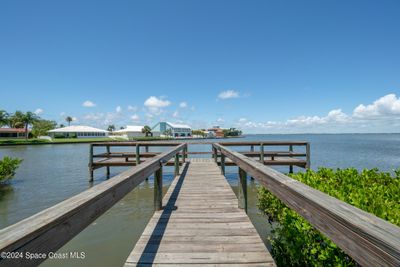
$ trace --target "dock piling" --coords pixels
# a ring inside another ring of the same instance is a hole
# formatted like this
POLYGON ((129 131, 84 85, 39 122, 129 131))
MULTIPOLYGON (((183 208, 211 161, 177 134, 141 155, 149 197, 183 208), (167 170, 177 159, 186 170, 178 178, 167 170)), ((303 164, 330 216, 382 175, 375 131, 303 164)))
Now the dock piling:
MULTIPOLYGON (((290 145, 289 148, 289 153, 292 154, 293 152, 293 145, 290 145)), ((293 173, 293 165, 290 165, 289 168, 289 173, 293 173)), ((290 157, 291 158, 292 158, 291 154, 290 157)))
POLYGON ((154 177, 154 208, 156 211, 162 209, 162 166, 155 172, 154 177))
POLYGON ((175 176, 178 176, 179 174, 179 153, 175 155, 175 160, 174 164, 175 168, 175 176))
POLYGON ((140 163, 140 145, 138 144, 136 144, 136 155, 135 153, 136 159, 136 165, 139 165, 140 163))
POLYGON ((222 152, 221 155, 221 167, 220 165, 221 169, 221 174, 224 175, 225 175, 225 156, 222 152))
POLYGON ((94 145, 90 144, 89 155, 89 182, 92 182, 93 180, 94 173, 93 164, 93 146, 94 145))
POLYGON ((247 213, 247 174, 243 169, 239 167, 239 177, 238 196, 238 207, 242 209, 247 213))

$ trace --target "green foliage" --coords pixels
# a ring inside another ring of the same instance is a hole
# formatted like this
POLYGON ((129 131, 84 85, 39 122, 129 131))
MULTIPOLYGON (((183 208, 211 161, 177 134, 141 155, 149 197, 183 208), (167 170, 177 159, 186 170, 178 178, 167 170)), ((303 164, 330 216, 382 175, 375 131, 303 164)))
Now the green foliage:
POLYGON ((68 124, 69 127, 70 125, 70 124, 73 120, 74 119, 70 116, 67 116, 65 119, 65 120, 68 124))
POLYGON ((0 127, 4 126, 9 124, 9 115, 6 111, 2 110, 0 110, 0 127))
MULTIPOLYGON (((264 188, 259 189, 259 207, 268 217, 273 226, 273 230, 269 239, 272 245, 272 253, 279 266, 356 266, 357 264, 331 241, 325 237, 298 214, 290 209, 286 205, 264 188)), ((400 226, 400 170, 396 171, 394 176, 386 172, 380 172, 376 169, 364 170, 360 172, 353 168, 332 170, 327 168, 321 168, 317 171, 310 171, 290 175, 295 179, 314 188, 375 215, 396 225, 400 226)))
POLYGON ((224 137, 240 136, 242 135, 242 131, 238 130, 235 128, 232 128, 228 129, 223 129, 224 137))
POLYGON ((1 183, 10 179, 15 175, 15 172, 19 166, 22 161, 22 160, 17 158, 13 158, 5 156, 1 161, 0 159, 0 183, 1 183))
POLYGON ((151 136, 153 136, 152 130, 150 126, 147 125, 143 127, 142 132, 143 133, 144 133, 146 137, 151 136))
POLYGON ((32 134, 34 137, 45 136, 46 136, 48 131, 54 129, 57 125, 58 124, 54 121, 48 120, 38 120, 34 122, 33 123, 32 130, 32 134))
POLYGON ((24 126, 23 119, 24 113, 20 111, 14 111, 16 112, 9 116, 8 121, 8 126, 11 128, 23 128, 24 126))
POLYGON ((115 125, 110 125, 107 127, 107 131, 113 132, 113 130, 114 132, 116 128, 115 125))
POLYGON ((207 136, 207 132, 206 134, 205 130, 192 130, 192 135, 194 136, 198 136, 205 137, 207 136))

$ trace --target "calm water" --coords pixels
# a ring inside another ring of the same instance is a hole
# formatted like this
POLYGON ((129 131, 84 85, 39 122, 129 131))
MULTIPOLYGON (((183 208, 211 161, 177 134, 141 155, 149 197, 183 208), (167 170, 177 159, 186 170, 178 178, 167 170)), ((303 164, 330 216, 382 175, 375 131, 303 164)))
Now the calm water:
MULTIPOLYGON (((105 169, 95 170, 95 180, 93 184, 88 184, 88 144, 75 144, 73 145, 52 145, 30 146, 0 147, 0 158, 6 155, 25 159, 9 186, 0 186, 0 229, 38 212, 106 180, 105 169)), ((112 208, 63 247, 61 251, 71 251, 86 252, 86 260, 48 260, 42 266, 117 266, 122 265, 153 213, 153 182, 152 177, 130 193, 112 208)), ((250 135, 240 139, 233 139, 230 141, 272 140, 303 140, 311 142, 311 153, 312 167, 324 166, 334 168, 355 167, 359 169, 376 167, 382 170, 389 171, 400 167, 400 134, 351 134, 341 135, 250 135)), ((249 215, 260 234, 264 237, 270 228, 264 217, 259 214, 256 205, 256 184, 250 180, 249 195, 249 215)), ((235 192, 237 183, 237 168, 229 167, 227 171, 227 177, 235 192)), ((172 179, 172 168, 166 167, 164 174, 165 191, 172 179)), ((188 150, 199 151, 210 151, 210 145, 191 145, 188 150)), ((125 168, 111 168, 111 176, 121 172, 125 168)), ((288 168, 282 168, 283 172, 288 168)))

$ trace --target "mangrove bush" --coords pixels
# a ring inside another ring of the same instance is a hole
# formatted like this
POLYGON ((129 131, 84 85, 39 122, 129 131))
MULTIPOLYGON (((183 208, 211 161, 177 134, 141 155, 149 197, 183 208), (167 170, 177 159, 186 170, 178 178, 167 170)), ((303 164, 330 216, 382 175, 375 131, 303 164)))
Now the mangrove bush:
POLYGON ((9 156, 5 156, 1 161, 0 159, 0 183, 2 183, 10 179, 15 175, 15 171, 17 170, 19 166, 22 161, 21 159, 8 157, 9 156))
MULTIPOLYGON (((264 188, 259 189, 259 207, 268 217, 273 229, 269 237, 272 247, 272 254, 278 266, 357 266, 356 262, 347 255, 331 241, 314 228, 304 219, 264 188)), ((318 171, 309 170, 304 173, 291 174, 291 177, 299 181, 325 193, 375 215, 396 225, 400 226, 400 171, 395 171, 394 175, 374 169, 359 171, 353 168, 335 170, 321 167, 318 171)))

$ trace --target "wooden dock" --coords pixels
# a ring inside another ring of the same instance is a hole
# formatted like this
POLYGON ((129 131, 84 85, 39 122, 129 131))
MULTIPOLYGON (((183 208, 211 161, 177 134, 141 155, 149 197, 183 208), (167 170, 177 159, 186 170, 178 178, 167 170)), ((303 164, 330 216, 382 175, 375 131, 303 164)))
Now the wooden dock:
POLYGON ((125 266, 147 266, 153 264, 157 266, 172 266, 194 264, 205 266, 209 265, 228 266, 236 265, 241 266, 275 266, 272 257, 243 209, 238 208, 238 199, 218 167, 211 159, 195 159, 190 161, 184 167, 182 174, 175 178, 163 200, 165 204, 162 210, 156 211, 146 227, 142 235, 127 260, 125 266))
MULTIPOLYGON (((375 216, 308 186, 265 165, 268 159, 275 165, 288 165, 291 172, 298 161, 302 161, 301 166, 310 168, 310 146, 307 142, 264 141, 258 142, 212 143, 212 151, 208 151, 212 158, 188 158, 188 143, 128 143, 90 144, 89 169, 92 175, 94 169, 104 167, 94 165, 93 159, 106 159, 106 163, 126 161, 127 170, 80 193, 32 216, 0 230, 0 252, 12 255, 21 255, 28 253, 47 254, 58 250, 145 180, 154 175, 154 215, 149 222, 139 240, 125 262, 125 266, 174 266, 178 265, 203 266, 275 266, 273 260, 246 214, 247 208, 247 176, 252 177, 294 211, 300 215, 362 266, 400 266, 400 228, 375 216), (236 197, 224 176, 226 164, 238 166, 238 197, 236 197), (165 165, 173 165, 175 178, 166 195, 162 197, 163 169, 165 165), (127 146, 130 152, 110 152, 110 146, 127 146), (263 150, 269 146, 288 146, 288 151, 263 150), (98 145, 106 148, 106 154, 94 154, 92 149, 98 145), (231 146, 250 146, 250 152, 236 151, 231 146), (163 151, 150 152, 148 146, 164 147, 163 151), (303 146, 303 151, 295 151, 294 146, 303 146), (133 154, 132 146, 136 147, 133 154)), ((24 257, 0 257, 0 266, 37 266, 47 258, 39 257, 31 259, 24 257)), ((106 165, 108 175, 111 164, 106 165)), ((191 151, 195 154, 204 152, 191 151)))

